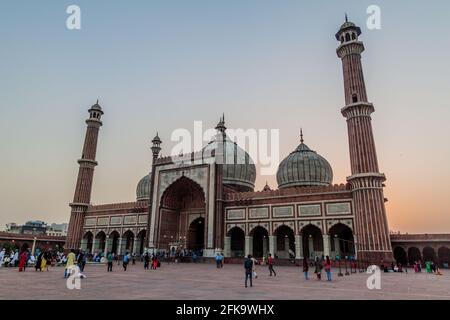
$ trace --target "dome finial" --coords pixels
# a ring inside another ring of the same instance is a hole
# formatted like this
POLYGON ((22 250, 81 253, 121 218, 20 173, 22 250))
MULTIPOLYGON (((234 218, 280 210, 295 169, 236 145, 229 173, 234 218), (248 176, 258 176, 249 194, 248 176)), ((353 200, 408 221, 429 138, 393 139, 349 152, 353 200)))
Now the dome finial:
POLYGON ((220 118, 220 120, 215 129, 219 131, 220 132, 224 133, 226 130, 226 128, 224 118, 224 113, 220 118))
POLYGON ((302 128, 300 128, 300 141, 302 145, 304 142, 302 128))
POLYGON ((345 15, 345 22, 348 22, 348 16, 346 12, 345 15))

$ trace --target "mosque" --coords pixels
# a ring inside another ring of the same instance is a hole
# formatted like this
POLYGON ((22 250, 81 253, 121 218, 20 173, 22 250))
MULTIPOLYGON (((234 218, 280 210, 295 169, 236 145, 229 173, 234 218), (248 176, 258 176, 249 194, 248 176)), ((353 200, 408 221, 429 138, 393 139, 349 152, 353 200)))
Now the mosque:
POLYGON ((71 213, 66 248, 81 249, 96 252, 111 251, 122 255, 125 251, 139 253, 149 250, 165 251, 178 249, 201 250, 205 257, 213 257, 218 251, 230 258, 251 254, 258 258, 270 253, 281 259, 326 256, 335 257, 351 256, 376 263, 394 260, 383 192, 385 177, 379 170, 371 119, 374 107, 367 97, 361 60, 364 44, 360 41, 361 29, 347 19, 335 36, 339 44, 336 52, 342 62, 344 83, 345 103, 340 110, 347 123, 351 172, 345 183, 333 184, 333 170, 329 162, 307 145, 301 135, 300 144, 280 163, 276 176, 279 189, 272 190, 266 185, 262 191, 255 191, 256 168, 249 155, 228 137, 224 118, 216 125, 217 134, 202 150, 183 156, 191 161, 176 162, 172 157, 160 157, 162 142, 158 135, 152 140, 152 170, 137 183, 135 202, 98 205, 90 205, 98 135, 102 122, 103 111, 98 102, 90 108, 85 141, 79 164, 79 171, 71 213))

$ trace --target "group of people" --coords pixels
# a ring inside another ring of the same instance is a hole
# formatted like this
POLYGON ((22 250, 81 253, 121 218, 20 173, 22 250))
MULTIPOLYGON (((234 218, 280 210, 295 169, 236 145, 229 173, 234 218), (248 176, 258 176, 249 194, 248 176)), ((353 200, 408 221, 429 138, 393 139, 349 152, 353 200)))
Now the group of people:
MULTIPOLYGON (((316 279, 320 281, 321 279, 323 269, 325 270, 327 277, 327 281, 332 281, 332 276, 331 271, 332 265, 331 260, 328 255, 323 259, 316 257, 313 263, 314 269, 314 274, 316 275, 316 279)), ((258 276, 256 272, 256 264, 263 264, 250 255, 248 255, 244 262, 245 276, 245 286, 247 289, 249 281, 251 288, 253 285, 253 278, 257 278, 258 276)), ((274 260, 273 256, 269 252, 267 262, 269 272, 269 276, 277 276, 276 272, 274 268, 274 260)), ((305 280, 309 280, 309 273, 310 263, 308 259, 304 257, 303 262, 303 271, 305 280)), ((263 260, 265 264, 265 259, 263 259, 263 260)))
MULTIPOLYGON (((257 259, 256 259, 249 254, 245 260, 244 259, 245 279, 245 286, 247 289, 248 285, 248 279, 250 283, 250 287, 254 286, 253 285, 253 278, 257 279, 258 275, 256 271, 256 264, 260 264, 257 259)), ((276 276, 276 272, 274 268, 274 259, 270 253, 268 254, 267 263, 269 272, 269 276, 276 276)), ((265 264, 265 260, 264 258, 264 262, 265 264)))
MULTIPOLYGON (((155 270, 161 266, 160 260, 161 256, 160 254, 150 254, 149 252, 145 252, 142 257, 144 264, 144 269, 151 269, 155 270)), ((113 272, 113 265, 114 261, 117 261, 117 264, 120 265, 120 256, 112 252, 108 252, 106 257, 107 267, 107 272, 113 272)), ((126 252, 122 257, 122 263, 123 271, 127 271, 128 266, 131 260, 132 265, 136 264, 136 254, 131 254, 130 252, 126 252)))
POLYGON ((440 271, 439 266, 432 261, 427 261, 425 264, 426 273, 432 273, 438 275, 442 275, 442 273, 440 271))
POLYGON ((16 248, 15 250, 11 249, 8 253, 4 247, 0 252, 0 267, 18 267, 20 272, 25 271, 28 266, 34 266, 35 271, 48 271, 48 266, 64 265, 66 262, 66 258, 63 252, 61 252, 50 250, 42 250, 37 248, 35 253, 33 254, 30 249, 26 248, 22 249, 20 253, 16 248))
MULTIPOLYGON (((327 276, 327 281, 332 281, 331 269, 332 265, 331 260, 327 255, 323 261, 317 257, 315 259, 313 264, 314 268, 314 274, 316 275, 316 279, 320 281, 322 277, 322 271, 324 268, 327 276)), ((310 264, 306 256, 303 260, 303 271, 305 279, 305 280, 309 280, 309 270, 310 264)))
MULTIPOLYGON (((386 273, 390 272, 401 273, 405 272, 406 273, 408 272, 407 265, 403 266, 400 262, 397 263, 391 262, 391 264, 386 264, 382 262, 380 266, 381 270, 385 272, 386 273)), ((426 261, 425 263, 425 267, 426 273, 434 274, 438 275, 442 275, 442 274, 438 265, 432 261, 426 261)), ((421 273, 422 271, 422 265, 421 261, 415 261, 412 263, 412 267, 415 273, 421 273)))
POLYGON ((150 255, 147 251, 144 255, 144 269, 149 269, 149 266, 152 270, 156 270, 159 266, 160 268, 161 264, 159 258, 157 254, 154 254, 150 255))
POLYGON ((12 250, 8 253, 4 247, 0 252, 0 267, 16 267, 19 262, 19 254, 18 250, 12 250))

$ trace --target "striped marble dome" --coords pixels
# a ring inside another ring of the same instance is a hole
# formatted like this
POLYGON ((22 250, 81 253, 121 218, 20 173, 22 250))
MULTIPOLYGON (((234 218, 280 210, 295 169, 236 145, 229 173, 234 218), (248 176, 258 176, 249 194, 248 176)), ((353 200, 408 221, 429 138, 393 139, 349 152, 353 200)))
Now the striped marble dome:
POLYGON ((139 201, 149 201, 150 197, 150 190, 151 174, 147 174, 149 175, 144 176, 139 182, 136 189, 136 200, 139 201))
POLYGON ((303 143, 303 136, 300 145, 287 157, 280 163, 277 173, 277 180, 279 188, 297 187, 306 186, 326 186, 331 184, 333 179, 333 174, 332 169, 328 161, 314 151, 311 150, 307 145, 303 143))

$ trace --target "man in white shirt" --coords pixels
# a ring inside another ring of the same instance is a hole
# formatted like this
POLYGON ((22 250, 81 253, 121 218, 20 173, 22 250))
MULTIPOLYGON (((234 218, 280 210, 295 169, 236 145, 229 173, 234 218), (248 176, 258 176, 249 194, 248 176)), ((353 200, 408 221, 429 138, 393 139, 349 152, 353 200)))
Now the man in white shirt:
POLYGON ((6 251, 4 247, 1 252, 0 250, 0 267, 4 266, 3 265, 3 262, 6 251))

